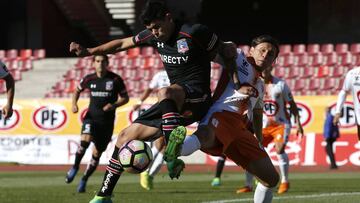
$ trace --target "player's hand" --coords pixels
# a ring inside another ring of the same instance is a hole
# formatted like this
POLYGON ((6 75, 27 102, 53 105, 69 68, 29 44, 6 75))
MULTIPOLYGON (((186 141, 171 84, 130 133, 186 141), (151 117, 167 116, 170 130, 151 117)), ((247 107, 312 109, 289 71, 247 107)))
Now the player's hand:
POLYGON ((133 104, 132 110, 135 111, 139 109, 140 109, 141 105, 142 104, 135 104, 134 106, 133 104))
POLYGON ((226 58, 230 58, 235 59, 237 58, 237 46, 234 42, 228 41, 229 42, 224 42, 225 45, 223 50, 223 54, 226 58))
POLYGON ((296 134, 297 138, 297 142, 300 143, 304 136, 304 131, 301 125, 299 124, 298 123, 296 134))
POLYGON ((75 42, 71 42, 70 45, 69 50, 71 53, 75 53, 78 56, 84 57, 85 56, 89 56, 90 54, 87 49, 86 49, 79 44, 75 42))
POLYGON ((340 118, 340 114, 338 113, 336 113, 333 119, 333 123, 334 125, 338 125, 339 123, 340 118))
POLYGON ((3 107, 2 112, 2 113, 5 119, 7 119, 11 117, 13 113, 13 110, 11 106, 7 104, 3 107))
POLYGON ((106 111, 110 111, 115 109, 115 106, 112 104, 109 103, 107 104, 103 107, 103 111, 108 112, 106 111))
POLYGON ((254 98, 258 97, 258 92, 256 88, 250 85, 243 84, 237 91, 242 94, 249 95, 251 97, 256 97, 254 98))
POLYGON ((72 111, 73 113, 77 113, 78 111, 78 106, 76 105, 72 105, 72 111))

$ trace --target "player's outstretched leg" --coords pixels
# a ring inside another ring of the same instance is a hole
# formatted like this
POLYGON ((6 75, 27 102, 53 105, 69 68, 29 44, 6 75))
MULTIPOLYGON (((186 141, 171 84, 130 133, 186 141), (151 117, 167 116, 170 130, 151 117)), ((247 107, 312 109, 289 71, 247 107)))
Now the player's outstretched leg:
POLYGON ((164 160, 167 161, 167 166, 169 173, 170 178, 172 179, 176 177, 177 179, 180 175, 180 174, 185 167, 185 165, 183 161, 179 159, 176 157, 180 156, 182 145, 186 136, 186 128, 183 126, 179 126, 173 130, 170 135, 169 138, 165 151, 164 156, 164 160))
POLYGON ((70 168, 66 175, 65 180, 66 183, 71 183, 75 177, 79 169, 80 168, 73 167, 71 168, 70 168))
POLYGON ((106 197, 98 196, 97 195, 88 203, 113 203, 110 197, 106 197))

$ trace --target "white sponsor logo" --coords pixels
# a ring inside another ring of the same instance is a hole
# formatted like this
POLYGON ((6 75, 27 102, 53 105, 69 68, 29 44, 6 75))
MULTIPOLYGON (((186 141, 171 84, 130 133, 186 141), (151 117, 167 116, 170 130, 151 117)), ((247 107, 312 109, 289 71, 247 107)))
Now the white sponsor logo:
POLYGON ((160 57, 161 59, 164 63, 173 64, 183 64, 187 62, 188 60, 188 56, 182 56, 176 57, 172 56, 162 55, 160 53, 160 57))
POLYGON ((164 43, 162 42, 157 42, 157 47, 165 48, 164 47, 164 43))
POLYGON ((105 192, 105 191, 108 187, 108 185, 110 181, 110 180, 113 175, 110 171, 109 173, 106 177, 105 182, 104 180, 104 185, 101 190, 104 194, 105 192))

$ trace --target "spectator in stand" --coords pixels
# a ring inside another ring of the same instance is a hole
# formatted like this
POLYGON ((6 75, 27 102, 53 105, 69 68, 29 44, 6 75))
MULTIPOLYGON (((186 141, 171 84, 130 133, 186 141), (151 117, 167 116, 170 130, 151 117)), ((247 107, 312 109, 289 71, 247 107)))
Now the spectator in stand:
POLYGON ((334 117, 331 113, 331 109, 332 108, 328 107, 326 109, 326 119, 325 119, 323 135, 326 141, 326 147, 325 145, 326 152, 330 160, 330 169, 336 169, 338 168, 336 164, 335 158, 333 150, 333 144, 339 136, 339 130, 338 125, 333 123, 334 117))

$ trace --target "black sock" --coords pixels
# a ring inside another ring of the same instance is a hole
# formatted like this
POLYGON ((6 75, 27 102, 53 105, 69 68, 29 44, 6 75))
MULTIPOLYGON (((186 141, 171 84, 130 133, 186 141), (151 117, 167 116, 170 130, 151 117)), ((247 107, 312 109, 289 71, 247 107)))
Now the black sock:
POLYGON ((81 140, 80 145, 76 153, 75 157, 74 168, 77 168, 78 170, 81 161, 87 149, 90 144, 90 142, 82 141, 81 140))
POLYGON ((99 163, 99 161, 100 157, 96 157, 92 156, 92 160, 91 158, 90 162, 87 167, 84 173, 84 176, 81 178, 86 181, 88 180, 88 179, 93 173, 96 169, 99 163))
POLYGON ((123 170, 118 160, 118 156, 119 148, 115 146, 115 148, 112 157, 109 161, 109 163, 107 166, 106 170, 102 184, 101 188, 97 195, 100 196, 111 196, 112 193, 120 176, 123 171, 123 170))
POLYGON ((220 178, 224 167, 225 161, 226 158, 224 157, 220 157, 217 163, 216 171, 215 176, 215 177, 220 178))
POLYGON ((159 104, 160 107, 162 112, 162 130, 165 137, 167 141, 169 137, 172 130, 179 126, 180 122, 180 117, 175 101, 171 99, 163 99, 159 104))

